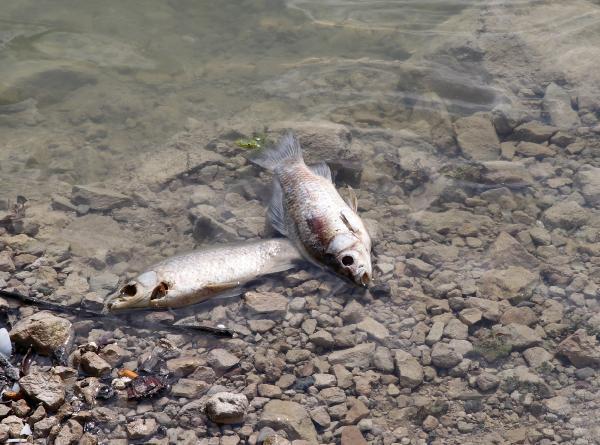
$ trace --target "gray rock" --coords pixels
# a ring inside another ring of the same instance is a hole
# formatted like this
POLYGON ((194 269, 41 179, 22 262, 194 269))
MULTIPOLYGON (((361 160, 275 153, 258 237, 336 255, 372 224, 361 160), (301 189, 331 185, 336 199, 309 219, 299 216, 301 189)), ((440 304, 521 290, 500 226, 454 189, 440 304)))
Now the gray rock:
POLYGON ((440 368, 451 368, 455 366, 460 363, 463 358, 461 354, 452 348, 447 344, 439 342, 433 346, 431 353, 431 357, 432 363, 436 366, 440 368))
POLYGON ((346 400, 346 396, 344 390, 338 387, 329 387, 323 389, 319 392, 319 396, 321 400, 325 401, 326 405, 335 405, 340 403, 344 403, 346 400))
POLYGON ((258 423, 259 428, 267 426, 277 430, 281 429, 285 431, 289 439, 296 440, 303 440, 307 441, 311 444, 318 444, 317 433, 309 415, 303 406, 298 403, 289 401, 272 400, 267 403, 264 408, 258 423))
POLYGON ((113 367, 116 367, 120 365, 124 362, 130 360, 132 356, 131 352, 121 347, 115 343, 103 346, 98 355, 113 367))
POLYGON ((538 321, 538 318, 532 309, 528 307, 511 307, 505 311, 499 321, 504 325, 508 325, 512 323, 515 323, 523 325, 530 326, 534 324, 538 321))
POLYGON ((217 372, 222 372, 227 370, 235 366, 239 363, 239 358, 224 349, 217 348, 210 351, 207 356, 207 360, 209 365, 217 372))
POLYGON ((315 380, 314 385, 317 389, 321 389, 334 386, 336 383, 336 379, 335 375, 329 374, 324 374, 318 373, 313 376, 315 380))
POLYGON ((281 294, 269 292, 260 293, 251 291, 244 294, 244 304, 246 309, 252 314, 260 315, 265 314, 272 316, 282 317, 287 312, 288 299, 281 294))
POLYGON ((56 316, 49 312, 41 311, 20 320, 13 327, 10 334, 11 339, 17 344, 26 348, 32 345, 38 354, 49 355, 67 346, 73 337, 73 331, 71 322, 63 318, 56 316))
POLYGON ((454 124, 457 142, 464 156, 471 159, 479 161, 488 161, 498 159, 500 154, 500 142, 493 126, 488 116, 484 114, 474 114, 474 115, 458 119, 454 124))
POLYGON ((483 391, 489 391, 494 389, 498 387, 500 380, 497 376, 486 372, 482 372, 476 379, 476 383, 479 389, 483 391))
POLYGON ((12 259, 10 252, 5 250, 5 251, 0 252, 0 272, 11 272, 15 271, 15 265, 12 259))
POLYGON ((342 431, 340 441, 340 445, 366 445, 369 443, 365 439, 358 427, 349 425, 342 428, 342 431))
POLYGON ((19 385, 28 396, 34 400, 43 403, 45 407, 51 410, 56 410, 61 406, 65 398, 65 387, 61 378, 54 374, 50 374, 39 372, 31 372, 19 380, 19 385))
POLYGON ((514 136, 517 140, 539 143, 548 141, 558 130, 558 128, 543 124, 537 121, 532 121, 521 124, 514 130, 514 136))
POLYGON ((505 232, 501 232, 492 245, 489 250, 488 256, 494 266, 500 268, 514 266, 519 266, 528 269, 532 269, 538 266, 539 262, 537 258, 530 254, 524 246, 512 236, 505 232))
POLYGON ((482 294, 491 299, 498 300, 508 300, 516 302, 526 299, 531 295, 534 286, 538 280, 538 275, 527 270, 521 267, 509 267, 505 269, 494 269, 486 271, 482 276, 480 280, 480 287, 482 294))
POLYGON ((83 435, 84 431, 82 425, 74 419, 69 419, 62 427, 59 432, 54 441, 54 445, 68 445, 78 443, 83 435))
POLYGON ((545 145, 531 142, 522 142, 517 143, 516 149, 516 153, 523 156, 528 157, 542 158, 555 156, 556 154, 555 150, 545 145))
POLYGON ((578 368, 588 367, 596 367, 600 366, 600 348, 595 336, 588 335, 584 329, 579 329, 560 343, 557 348, 557 353, 568 358, 571 363, 578 368))
POLYGON ((84 371, 89 375, 99 377, 110 373, 111 369, 111 365, 95 353, 91 351, 89 351, 82 354, 81 359, 81 366, 84 371))
POLYGON ((482 311, 476 308, 466 308, 461 310, 459 314, 459 320, 468 326, 473 326, 481 320, 483 316, 482 311))
POLYGON ((333 352, 328 355, 328 360, 332 365, 341 364, 351 369, 355 367, 366 368, 370 366, 371 362, 371 357, 375 350, 375 343, 364 343, 351 348, 346 349, 333 352))
POLYGON ((454 339, 465 340, 468 338, 468 326, 462 323, 460 320, 453 318, 447 323, 444 329, 444 336, 454 339))
POLYGON ((142 419, 137 419, 131 422, 127 423, 126 428, 127 434, 129 438, 133 440, 147 438, 154 435, 158 430, 159 426, 155 419, 151 418, 140 418, 142 419))
POLYGON ((367 317, 357 324, 357 328, 362 331, 366 332, 370 337, 376 340, 381 341, 385 340, 389 335, 388 329, 382 324, 376 320, 370 317, 367 317))
POLYGON ((323 428, 327 428, 331 423, 331 418, 325 407, 319 406, 310 410, 310 416, 314 423, 316 423, 319 427, 323 428))
POLYGON ((394 363, 391 351, 385 347, 381 346, 377 347, 373 356, 373 366, 377 369, 383 372, 389 373, 394 371, 394 363))
POLYGON ((586 209, 582 208, 577 202, 570 200, 556 203, 545 211, 542 220, 549 228, 560 228, 568 230, 579 228, 587 222, 589 218, 589 215, 586 209))
POLYGON ((583 165, 575 176, 575 183, 581 188, 581 192, 585 199, 587 204, 593 207, 600 207, 600 168, 589 165, 583 165))
POLYGON ((571 105, 571 99, 569 93, 554 83, 550 83, 546 89, 543 101, 543 110, 548 114, 553 125, 562 129, 567 129, 581 125, 580 123, 578 115, 571 105))
POLYGON ((533 347, 523 351, 523 356, 527 362, 530 367, 536 369, 540 367, 545 364, 550 364, 553 357, 548 351, 541 347, 533 347))
POLYGON ((417 258, 411 258, 405 261, 406 266, 414 275, 422 277, 428 277, 435 269, 435 267, 417 258))
POLYGON ((72 191, 72 200, 75 205, 87 205, 91 210, 100 211, 109 211, 113 209, 131 205, 133 200, 125 195, 112 190, 106 189, 100 186, 88 185, 74 185, 72 191))
POLYGON ((325 348, 329 348, 333 347, 334 343, 334 339, 332 335, 328 332, 324 330, 320 330, 309 336, 309 339, 312 343, 319 347, 325 348))
POLYGON ((433 323, 433 324, 427 335, 426 340, 425 339, 426 344, 430 346, 440 341, 443 335, 445 324, 441 321, 437 321, 433 323))
POLYGON ((563 417, 568 417, 573 412, 573 408, 569 401, 567 397, 559 395, 548 399, 543 402, 549 412, 556 414, 563 417))
POLYGON ((192 399, 197 397, 205 391, 209 387, 208 383, 199 380, 195 380, 191 379, 182 378, 177 381, 177 383, 171 387, 171 394, 176 397, 183 397, 192 399))
POLYGON ((499 329, 498 331, 502 336, 503 340, 514 349, 520 350, 534 346, 539 345, 543 339, 532 329, 527 326, 514 323, 512 323, 499 329))
POLYGON ((242 423, 245 417, 249 405, 247 397, 242 394, 238 394, 227 392, 221 392, 211 396, 206 402, 205 410, 208 417, 214 422, 220 424, 235 424, 242 423))
POLYGON ((415 388, 423 382, 424 376, 423 369, 418 360, 408 353, 398 349, 395 353, 395 360, 399 379, 402 386, 410 388, 415 388))

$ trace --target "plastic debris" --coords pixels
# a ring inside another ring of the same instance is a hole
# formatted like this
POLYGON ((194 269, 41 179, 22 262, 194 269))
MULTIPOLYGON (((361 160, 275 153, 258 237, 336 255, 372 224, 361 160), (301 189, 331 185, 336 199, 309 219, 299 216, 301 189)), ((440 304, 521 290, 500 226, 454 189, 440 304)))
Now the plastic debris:
POLYGON ((137 399, 153 397, 159 393, 168 386, 166 381, 164 378, 155 376, 140 376, 131 381, 130 385, 127 389, 128 399, 137 399))
POLYGON ((131 370, 127 369, 123 369, 119 371, 118 372, 119 377, 126 377, 130 379, 134 379, 138 377, 138 374, 135 372, 131 370))
POLYGON ((4 328, 0 328, 0 354, 4 355, 7 359, 8 358, 12 355, 12 346, 10 338, 8 331, 4 328))

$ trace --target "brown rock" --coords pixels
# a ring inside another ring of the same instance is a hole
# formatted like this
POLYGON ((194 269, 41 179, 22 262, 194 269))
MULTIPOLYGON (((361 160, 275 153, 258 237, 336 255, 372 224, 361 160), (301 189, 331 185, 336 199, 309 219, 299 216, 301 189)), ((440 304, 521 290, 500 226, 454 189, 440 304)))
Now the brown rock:
POLYGON ((26 348, 32 345, 38 353, 45 355, 49 355, 61 348, 65 347, 72 338, 73 332, 71 322, 46 311, 41 311, 22 319, 15 324, 10 333, 11 339, 17 344, 26 348))
POLYGON ((588 335, 584 329, 578 329, 575 333, 568 337, 558 345, 557 353, 566 357, 567 357, 572 364, 579 368, 590 366, 600 367, 600 350, 596 337, 588 335))
POLYGON ((346 426, 342 428, 341 443, 343 445, 368 445, 367 441, 364 438, 360 430, 355 426, 346 426))

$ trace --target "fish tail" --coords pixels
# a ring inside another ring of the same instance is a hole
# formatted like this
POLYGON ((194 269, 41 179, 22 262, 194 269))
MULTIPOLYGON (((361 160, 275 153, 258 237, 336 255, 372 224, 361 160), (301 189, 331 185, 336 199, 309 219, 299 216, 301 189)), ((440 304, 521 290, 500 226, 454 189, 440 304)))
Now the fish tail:
POLYGON ((298 138, 291 132, 287 132, 282 138, 276 146, 265 148, 256 155, 249 158, 250 161, 270 171, 274 171, 280 166, 303 162, 302 150, 298 138))

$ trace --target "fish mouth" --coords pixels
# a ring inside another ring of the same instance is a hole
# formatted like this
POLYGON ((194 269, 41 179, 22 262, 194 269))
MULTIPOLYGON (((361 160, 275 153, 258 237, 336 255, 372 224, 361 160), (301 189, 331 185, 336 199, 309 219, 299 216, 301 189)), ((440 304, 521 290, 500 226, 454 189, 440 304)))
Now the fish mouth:
POLYGON ((363 287, 367 288, 371 282, 371 278, 368 272, 363 272, 360 276, 360 283, 363 287))

